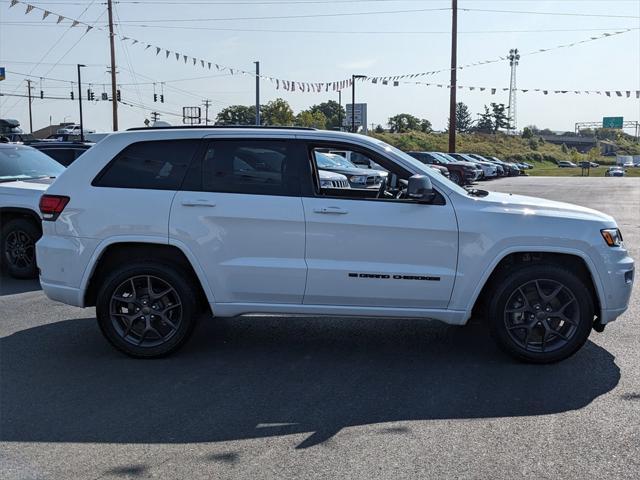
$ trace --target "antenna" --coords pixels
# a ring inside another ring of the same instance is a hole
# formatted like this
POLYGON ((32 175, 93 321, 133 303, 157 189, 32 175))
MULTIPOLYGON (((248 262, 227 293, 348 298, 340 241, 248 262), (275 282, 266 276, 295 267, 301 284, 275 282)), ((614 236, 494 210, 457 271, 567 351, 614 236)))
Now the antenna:
POLYGON ((513 134, 517 127, 517 116, 516 93, 516 68, 519 63, 520 56, 517 48, 509 51, 508 60, 509 58, 511 72, 510 79, 509 95, 508 118, 509 125, 508 128, 508 133, 513 134))

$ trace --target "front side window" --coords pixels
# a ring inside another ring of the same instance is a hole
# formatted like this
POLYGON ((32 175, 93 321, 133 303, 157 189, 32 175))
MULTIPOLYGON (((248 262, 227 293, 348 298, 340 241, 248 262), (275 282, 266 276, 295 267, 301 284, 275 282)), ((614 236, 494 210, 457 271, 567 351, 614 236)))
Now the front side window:
POLYGON ((93 183, 94 186, 107 187, 170 190, 177 190, 180 186, 189 165, 200 143, 199 139, 184 140, 149 141, 132 144, 127 147, 101 172, 93 183))
POLYGON ((205 191, 232 193, 275 195, 299 195, 300 187, 297 162, 291 146, 287 141, 275 140, 216 140, 210 142, 204 156, 203 169, 203 186, 205 191))

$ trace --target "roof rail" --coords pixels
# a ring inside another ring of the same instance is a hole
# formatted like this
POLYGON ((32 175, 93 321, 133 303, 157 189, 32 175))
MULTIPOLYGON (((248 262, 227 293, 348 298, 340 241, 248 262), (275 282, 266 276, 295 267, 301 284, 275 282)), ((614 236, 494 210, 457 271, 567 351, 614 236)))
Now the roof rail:
POLYGON ((135 131, 158 130, 185 129, 234 129, 232 128, 248 129, 283 130, 318 130, 314 128, 294 126, 268 126, 246 125, 182 125, 178 126, 167 126, 145 127, 135 127, 127 129, 126 131, 135 131))

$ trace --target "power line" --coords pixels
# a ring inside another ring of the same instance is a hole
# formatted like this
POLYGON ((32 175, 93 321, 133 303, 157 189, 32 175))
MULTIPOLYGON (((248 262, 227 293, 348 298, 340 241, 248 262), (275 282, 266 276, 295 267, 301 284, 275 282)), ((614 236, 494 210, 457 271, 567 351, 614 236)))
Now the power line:
POLYGON ((468 8, 461 8, 460 10, 468 12, 504 13, 516 14, 539 15, 562 16, 591 17, 623 18, 634 19, 640 19, 640 16, 616 15, 607 14, 585 13, 552 12, 529 11, 513 10, 482 9, 468 8))

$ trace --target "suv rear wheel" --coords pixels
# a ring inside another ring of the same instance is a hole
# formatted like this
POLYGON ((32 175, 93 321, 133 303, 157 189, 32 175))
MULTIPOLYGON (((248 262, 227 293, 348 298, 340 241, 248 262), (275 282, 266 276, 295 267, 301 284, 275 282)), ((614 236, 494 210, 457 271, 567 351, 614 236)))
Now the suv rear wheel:
POLYGON ((521 267, 504 276, 489 293, 490 297, 488 316, 492 333, 501 347, 508 353, 522 360, 533 363, 550 363, 562 360, 572 355, 585 343, 590 333, 594 319, 593 299, 590 290, 582 279, 571 272, 557 265, 544 264, 521 267))
POLYGON ((463 186, 463 179, 459 172, 453 171, 451 172, 450 173, 450 180, 459 185, 459 186, 463 186))
POLYGON ((5 270, 13 277, 24 279, 37 277, 37 269, 35 251, 35 244, 41 235, 39 230, 34 221, 24 218, 15 218, 10 220, 4 225, 0 234, 0 248, 2 257, 0 262, 5 270))
POLYGON ((97 295, 96 310, 99 325, 103 333, 110 343, 121 351, 131 356, 141 358, 152 358, 168 355, 184 344, 192 332, 196 322, 197 302, 194 292, 197 291, 189 276, 178 267, 152 262, 140 262, 118 268, 104 280, 97 295))

